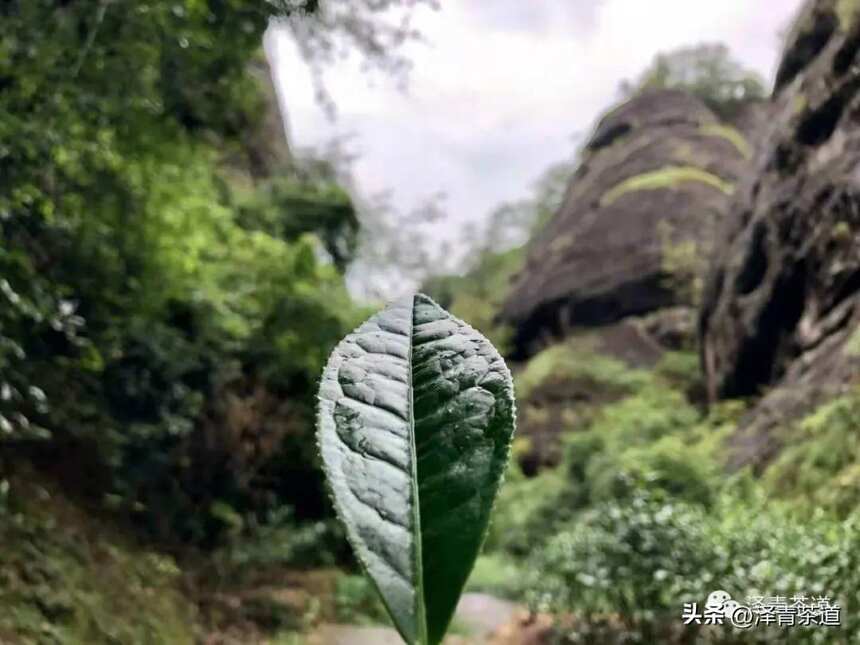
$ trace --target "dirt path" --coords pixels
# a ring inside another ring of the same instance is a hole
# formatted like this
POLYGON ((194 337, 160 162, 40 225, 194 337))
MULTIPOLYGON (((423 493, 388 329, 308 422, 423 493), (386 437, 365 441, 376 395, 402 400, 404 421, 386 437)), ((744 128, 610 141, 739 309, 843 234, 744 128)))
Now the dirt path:
MULTIPOLYGON (((462 596, 455 615, 455 620, 459 631, 466 634, 450 636, 444 640, 447 645, 481 645, 493 631, 511 620, 520 607, 514 603, 481 593, 467 593, 462 596)), ((325 624, 321 626, 309 639, 309 645, 402 645, 402 641, 396 631, 391 628, 325 624)))

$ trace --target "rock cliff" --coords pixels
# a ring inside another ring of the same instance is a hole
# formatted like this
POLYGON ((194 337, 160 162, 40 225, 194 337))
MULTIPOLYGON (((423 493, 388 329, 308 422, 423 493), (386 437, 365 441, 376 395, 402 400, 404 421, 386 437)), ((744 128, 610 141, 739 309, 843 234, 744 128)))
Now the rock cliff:
POLYGON ((515 280, 500 317, 515 328, 515 358, 531 356, 549 338, 566 335, 569 329, 609 325, 628 317, 695 301, 706 265, 703 261, 738 182, 745 173, 752 148, 740 130, 721 122, 701 101, 680 91, 646 91, 610 111, 598 123, 583 152, 580 165, 572 179, 559 212, 530 245, 526 265, 515 280))
POLYGON ((860 39, 859 3, 831 0, 808 2, 790 32, 776 78, 770 117, 762 134, 749 180, 741 183, 730 205, 730 216, 717 244, 707 280, 700 317, 700 351, 711 398, 763 395, 740 427, 731 443, 736 465, 765 463, 781 445, 775 429, 851 385, 860 373, 857 329, 860 295, 860 69, 857 58, 860 39))

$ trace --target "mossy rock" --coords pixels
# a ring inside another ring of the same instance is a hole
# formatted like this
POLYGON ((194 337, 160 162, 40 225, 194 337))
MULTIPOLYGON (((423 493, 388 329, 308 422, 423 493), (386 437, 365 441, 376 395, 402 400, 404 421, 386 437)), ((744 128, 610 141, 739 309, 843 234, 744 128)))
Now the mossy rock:
POLYGON ((692 243, 701 257, 706 257, 738 183, 746 173, 752 150, 738 130, 720 121, 701 101, 680 91, 645 91, 607 113, 599 122, 583 153, 581 163, 571 181, 563 206, 529 246, 526 261, 513 280, 499 319, 513 328, 511 355, 522 360, 538 352, 548 339, 561 339, 577 329, 613 324, 629 316, 640 316, 670 306, 693 304, 699 290, 692 281, 701 281, 704 265, 693 274, 680 276, 692 284, 683 286, 665 280, 663 224, 671 226, 671 243, 681 249, 692 243))
POLYGON ((749 397, 757 401, 730 441, 733 465, 764 469, 791 441, 791 426, 817 407, 846 394, 860 378, 860 358, 854 333, 860 324, 860 295, 856 281, 860 273, 857 165, 860 161, 860 126, 855 118, 860 96, 855 70, 860 48, 856 21, 859 3, 836 0, 808 0, 788 36, 781 59, 765 133, 757 145, 759 162, 733 198, 733 212, 717 241, 704 284, 700 322, 700 343, 710 399, 749 397))
POLYGON ((720 137, 726 140, 732 144, 744 158, 749 159, 752 157, 753 149, 749 142, 740 131, 733 127, 728 125, 717 123, 708 123, 701 126, 702 133, 708 136, 720 137))
POLYGON ((732 194, 734 189, 732 184, 713 174, 692 166, 666 166, 658 169, 630 177, 613 187, 602 196, 600 200, 601 206, 609 206, 621 197, 628 193, 646 190, 673 189, 686 182, 700 182, 717 189, 728 195, 732 194))
POLYGON ((839 20, 840 28, 846 32, 850 31, 860 14, 860 3, 856 0, 837 0, 835 8, 836 14, 839 20))

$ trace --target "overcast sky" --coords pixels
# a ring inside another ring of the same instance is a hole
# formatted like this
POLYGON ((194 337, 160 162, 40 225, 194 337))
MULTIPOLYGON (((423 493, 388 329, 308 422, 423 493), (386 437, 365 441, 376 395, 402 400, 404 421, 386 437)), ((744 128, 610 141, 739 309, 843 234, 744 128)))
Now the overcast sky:
POLYGON ((447 232, 451 236, 461 222, 482 220, 497 203, 525 196, 534 180, 551 163, 571 156, 578 136, 587 135, 598 116, 617 99, 619 82, 639 74, 658 52, 701 42, 723 41, 742 63, 760 72, 770 83, 779 49, 779 36, 800 4, 800 0, 721 0, 713 3, 682 0, 506 0, 443 2, 441 10, 419 9, 413 23, 424 35, 426 43, 414 44, 406 51, 414 64, 406 94, 399 91, 394 80, 362 74, 356 60, 328 69, 325 82, 338 108, 337 120, 330 121, 315 100, 310 74, 286 34, 269 39, 269 51, 288 114, 289 130, 295 147, 319 146, 339 135, 352 134, 351 149, 360 156, 354 167, 356 184, 365 196, 391 190, 394 205, 405 212, 438 191, 446 194, 447 232))

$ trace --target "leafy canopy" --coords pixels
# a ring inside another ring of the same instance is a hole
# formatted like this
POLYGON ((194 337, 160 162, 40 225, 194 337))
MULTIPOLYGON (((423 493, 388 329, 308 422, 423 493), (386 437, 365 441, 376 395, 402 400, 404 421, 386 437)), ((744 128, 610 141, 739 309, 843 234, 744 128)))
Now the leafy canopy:
POLYGON ((272 20, 285 20, 307 55, 322 63, 328 60, 326 44, 341 38, 380 65, 397 58, 395 47, 412 33, 406 24, 390 25, 380 14, 398 2, 329 3, 322 13, 315 2, 241 2, 237 0, 143 0, 133 3, 56 0, 13 0, 0 6, 0 439, 24 444, 73 446, 92 463, 93 491, 165 537, 205 542, 237 524, 252 524, 280 505, 302 503, 307 514, 326 512, 321 478, 306 439, 313 430, 313 385, 330 349, 360 317, 346 291, 343 275, 353 256, 359 227, 354 206, 331 172, 297 173, 300 163, 259 164, 270 155, 259 147, 273 138, 265 116, 272 114, 262 39, 272 20))
POLYGON ((678 89, 686 91, 697 97, 723 118, 730 119, 747 103, 764 99, 766 95, 764 81, 758 74, 745 68, 732 57, 727 47, 721 43, 704 43, 698 45, 679 48, 670 52, 657 54, 650 66, 635 80, 622 82, 620 90, 623 95, 629 96, 647 89, 678 89))

